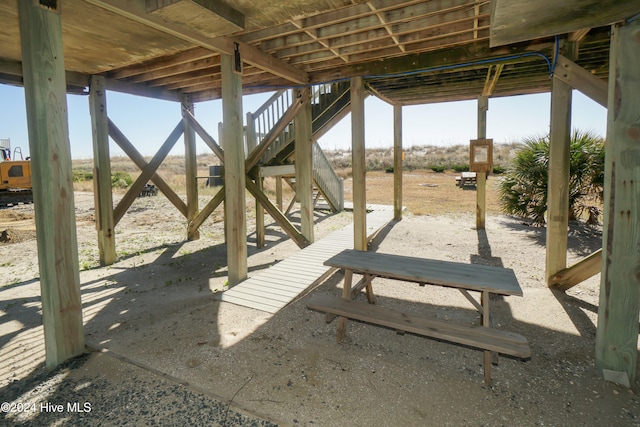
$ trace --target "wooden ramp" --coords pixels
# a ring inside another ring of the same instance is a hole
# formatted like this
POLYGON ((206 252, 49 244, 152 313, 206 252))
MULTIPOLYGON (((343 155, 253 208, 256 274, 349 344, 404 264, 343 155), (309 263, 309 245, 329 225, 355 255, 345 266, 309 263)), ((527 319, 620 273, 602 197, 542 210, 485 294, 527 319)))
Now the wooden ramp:
MULTIPOLYGON (((275 313, 292 301, 309 287, 320 283, 335 271, 335 268, 323 265, 324 261, 344 250, 353 248, 353 224, 334 232, 317 242, 303 249, 294 255, 282 261, 270 268, 264 270, 219 295, 219 300, 271 313, 275 313)), ((381 229, 393 219, 393 208, 382 210, 375 210, 369 213, 366 219, 368 239, 372 239, 377 233, 381 229)))

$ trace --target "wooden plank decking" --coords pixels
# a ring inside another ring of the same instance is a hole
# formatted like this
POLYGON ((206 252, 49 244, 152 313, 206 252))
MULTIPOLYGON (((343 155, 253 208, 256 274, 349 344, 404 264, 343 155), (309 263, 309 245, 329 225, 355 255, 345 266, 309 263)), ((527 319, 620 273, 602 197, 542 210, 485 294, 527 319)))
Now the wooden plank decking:
MULTIPOLYGON (((337 269, 323 265, 325 261, 345 249, 353 249, 353 225, 348 225, 300 251, 270 268, 260 272, 219 295, 219 300, 271 313, 275 313, 292 301, 300 294, 310 287, 321 282, 337 269)), ((366 215, 367 235, 370 240, 383 227, 393 219, 393 207, 388 210, 377 209, 366 215)))

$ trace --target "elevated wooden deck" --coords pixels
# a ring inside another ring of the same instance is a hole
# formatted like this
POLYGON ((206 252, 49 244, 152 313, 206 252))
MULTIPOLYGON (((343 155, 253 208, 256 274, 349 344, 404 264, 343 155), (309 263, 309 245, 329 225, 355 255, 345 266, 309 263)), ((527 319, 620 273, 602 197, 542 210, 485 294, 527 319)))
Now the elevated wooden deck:
MULTIPOLYGON (((272 267, 260 272, 219 295, 219 300, 271 313, 275 313, 292 301, 308 288, 321 282, 334 272, 335 268, 323 265, 325 261, 345 249, 353 248, 353 225, 349 225, 331 234, 272 267)), ((372 239, 378 231, 393 219, 393 207, 389 209, 376 209, 369 213, 366 218, 368 239, 372 239)))

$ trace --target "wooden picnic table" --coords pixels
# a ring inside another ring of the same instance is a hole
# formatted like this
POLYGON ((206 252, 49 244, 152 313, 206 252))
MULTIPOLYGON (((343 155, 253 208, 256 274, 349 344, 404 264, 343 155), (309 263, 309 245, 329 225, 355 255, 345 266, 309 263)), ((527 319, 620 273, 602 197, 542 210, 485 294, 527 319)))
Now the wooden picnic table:
POLYGON ((324 295, 314 295, 308 302, 308 308, 327 313, 327 320, 339 315, 337 340, 342 340, 346 333, 347 319, 352 319, 439 339, 479 348, 484 350, 484 377, 486 384, 491 382, 491 357, 501 353, 523 358, 530 358, 531 352, 526 338, 514 333, 493 328, 490 310, 490 295, 522 296, 522 290, 512 269, 495 267, 351 250, 345 250, 325 261, 325 265, 343 269, 345 275, 341 298, 324 295), (433 285, 457 288, 481 314, 481 325, 466 326, 444 321, 421 317, 376 306, 371 282, 377 277, 381 277, 426 285, 433 285), (351 301, 362 289, 366 290, 368 304, 351 301), (353 273, 364 276, 358 283, 352 286, 353 273), (479 302, 471 295, 469 291, 481 293, 479 302))
POLYGON ((460 187, 465 187, 463 186, 471 185, 475 186, 477 183, 477 176, 476 172, 461 172, 461 176, 457 176, 456 179, 456 185, 460 187))

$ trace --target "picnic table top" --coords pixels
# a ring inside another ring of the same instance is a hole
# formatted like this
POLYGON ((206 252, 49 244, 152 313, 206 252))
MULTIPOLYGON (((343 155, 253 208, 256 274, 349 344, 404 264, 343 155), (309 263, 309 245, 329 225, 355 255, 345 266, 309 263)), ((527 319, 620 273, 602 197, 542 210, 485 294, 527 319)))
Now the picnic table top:
POLYGON ((323 263, 333 267, 348 269, 359 274, 370 274, 381 277, 400 280, 458 288, 475 291, 486 291, 497 294, 522 296, 522 290, 512 269, 498 267, 412 257, 352 250, 344 250, 323 263))

